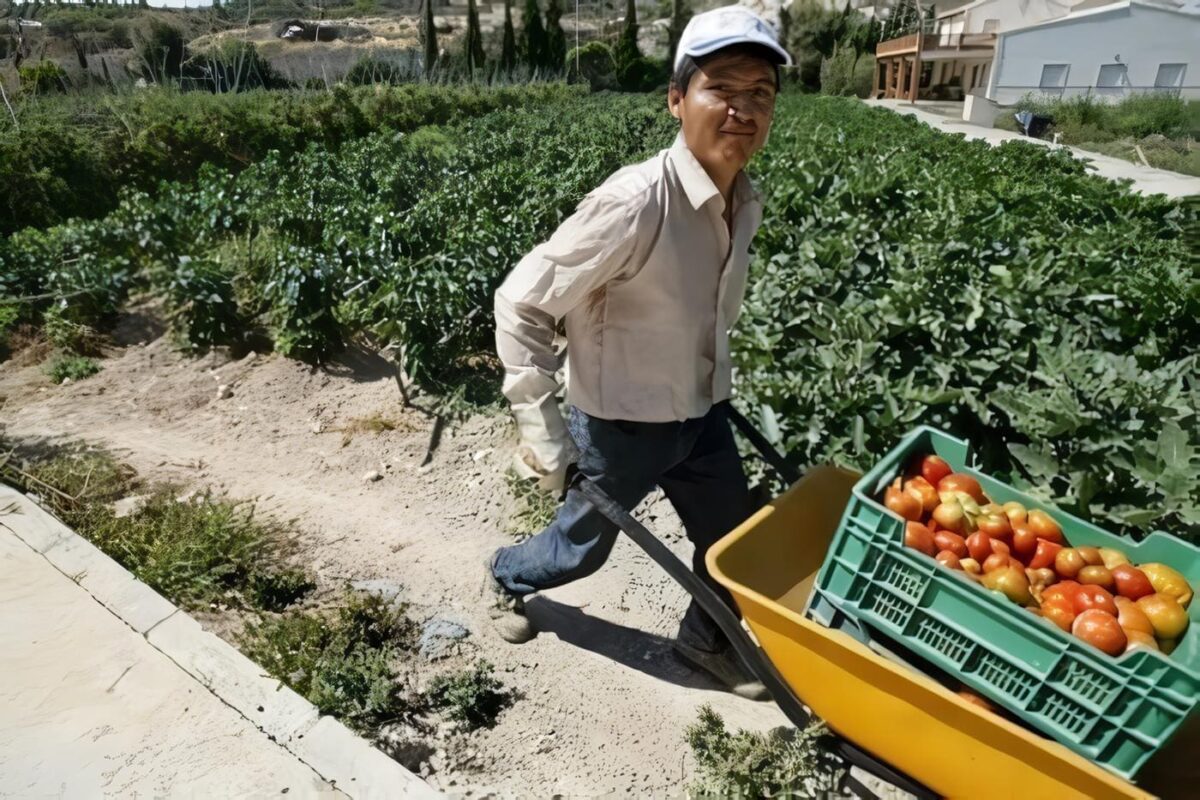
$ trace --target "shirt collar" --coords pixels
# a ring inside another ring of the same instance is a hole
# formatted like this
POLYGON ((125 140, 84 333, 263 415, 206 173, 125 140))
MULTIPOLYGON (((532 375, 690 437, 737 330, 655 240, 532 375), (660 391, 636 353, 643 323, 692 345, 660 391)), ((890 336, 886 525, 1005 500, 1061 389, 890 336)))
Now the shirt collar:
MULTIPOLYGON (((671 158, 688 199, 694 209, 699 209, 705 202, 721 194, 706 171, 687 146, 681 127, 669 150, 671 158)), ((759 197, 744 169, 737 174, 734 183, 734 193, 735 209, 749 200, 759 197)))

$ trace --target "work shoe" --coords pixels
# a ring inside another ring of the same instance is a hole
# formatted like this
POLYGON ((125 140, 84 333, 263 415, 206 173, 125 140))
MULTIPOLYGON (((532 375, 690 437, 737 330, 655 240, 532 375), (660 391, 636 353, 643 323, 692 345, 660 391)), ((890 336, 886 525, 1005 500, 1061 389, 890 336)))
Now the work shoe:
POLYGON ((731 647, 719 652, 712 652, 698 649, 674 639, 671 646, 675 653, 690 665, 706 672, 715 678, 736 695, 753 700, 769 700, 770 696, 763 683, 751 675, 742 663, 740 658, 731 647))
POLYGON ((495 577, 493 569, 496 552, 485 560, 485 575, 483 592, 488 604, 488 615, 493 629, 506 641, 513 644, 520 644, 528 641, 536 636, 536 631, 526 616, 523 597, 511 594, 495 577))

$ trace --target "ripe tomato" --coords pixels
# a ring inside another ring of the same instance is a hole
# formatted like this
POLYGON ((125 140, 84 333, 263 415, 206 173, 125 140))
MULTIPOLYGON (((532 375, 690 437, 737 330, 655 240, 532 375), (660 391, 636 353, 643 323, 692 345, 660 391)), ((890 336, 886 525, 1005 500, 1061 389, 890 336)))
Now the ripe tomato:
POLYGON ((976 522, 978 529, 992 538, 1003 539, 1011 539, 1013 529, 1008 517, 1002 513, 988 513, 980 516, 976 522))
POLYGON ((1078 614, 1072 625, 1072 634, 1112 656, 1119 655, 1124 652, 1128 641, 1125 633, 1115 617, 1096 609, 1090 609, 1078 614))
POLYGON ((952 469, 946 461, 937 455, 927 455, 921 460, 920 469, 920 475, 935 488, 943 478, 952 473, 952 469))
POLYGON ((1097 610, 1107 613, 1115 618, 1117 614, 1117 609, 1112 595, 1103 587, 1096 585, 1081 585, 1075 593, 1073 600, 1074 608, 1077 614, 1081 614, 1085 611, 1092 610, 1097 610))
POLYGON ((941 564, 947 568, 961 570, 962 568, 958 555, 949 550, 941 550, 936 556, 936 560, 941 564))
POLYGON ((1036 540, 1036 550, 1030 561, 1029 566, 1034 569, 1048 568, 1053 566, 1058 553, 1063 549, 1061 545, 1043 539, 1036 540))
POLYGON ((904 484, 904 491, 916 497, 921 504, 924 513, 930 513, 941 502, 935 487, 923 478, 918 476, 911 479, 904 484))
POLYGON ((911 521, 906 523, 905 534, 905 545, 933 557, 937 551, 935 547, 933 535, 927 527, 918 522, 911 521))
POLYGON ((980 530, 966 538, 965 542, 971 558, 981 563, 993 552, 990 537, 985 533, 980 530))
POLYGON ((1003 508, 1010 521, 1010 524, 1015 525, 1027 522, 1027 511, 1022 503, 1015 501, 1011 501, 1003 504, 1003 508))
POLYGON ((922 507, 920 502, 916 497, 890 485, 885 492, 884 504, 890 510, 906 520, 919 521, 922 515, 922 507))
POLYGON ((1072 603, 1073 608, 1074 596, 1080 586, 1077 582, 1070 580, 1063 580, 1048 587, 1043 593, 1043 599, 1063 598, 1072 603))
POLYGON ((982 504, 988 502, 980 484, 974 477, 961 473, 952 473, 942 478, 936 485, 939 492, 963 492, 970 495, 976 502, 982 504))
POLYGON ((952 552, 959 558, 964 558, 969 557, 969 551, 962 537, 950 531, 943 531, 939 530, 934 536, 934 542, 936 547, 940 550, 944 550, 952 552))
POLYGON ((985 570, 982 583, 989 589, 1001 592, 1010 600, 1020 605, 1027 605, 1033 600, 1028 579, 1022 568, 1009 565, 989 572, 985 570))
POLYGON ((1076 548, 1083 560, 1085 566, 1103 565, 1103 561, 1098 548, 1091 546, 1080 546, 1076 548))
POLYGON ((1135 601, 1144 596, 1155 593, 1153 586, 1144 572, 1136 567, 1128 564, 1123 564, 1115 567, 1111 570, 1116 588, 1117 594, 1135 601))
POLYGON ((1038 537, 1030 525, 1018 525, 1013 532, 1012 549, 1015 556, 1023 561, 1031 559, 1036 552, 1038 537))
POLYGON ((1055 560, 1054 567, 1057 573, 1062 577, 1068 579, 1072 579, 1076 577, 1082 568, 1086 565, 1082 556, 1076 548, 1064 548, 1057 553, 1055 560))
POLYGON ((1010 556, 997 553, 994 552, 986 558, 982 565, 982 569, 985 574, 1010 567, 1014 562, 1010 556))
POLYGON ((1157 593, 1139 599, 1136 604, 1149 620, 1154 629, 1156 637, 1165 640, 1177 639, 1187 627, 1189 620, 1187 613, 1179 603, 1171 596, 1161 593, 1157 593))
POLYGON ((1072 623, 1076 616, 1070 599, 1062 596, 1048 599, 1044 590, 1041 606, 1043 616, 1065 632, 1070 632, 1072 623))
POLYGON ((1050 515, 1039 509, 1035 509, 1028 512, 1027 523, 1038 538, 1042 538, 1060 544, 1066 544, 1060 526, 1050 515))

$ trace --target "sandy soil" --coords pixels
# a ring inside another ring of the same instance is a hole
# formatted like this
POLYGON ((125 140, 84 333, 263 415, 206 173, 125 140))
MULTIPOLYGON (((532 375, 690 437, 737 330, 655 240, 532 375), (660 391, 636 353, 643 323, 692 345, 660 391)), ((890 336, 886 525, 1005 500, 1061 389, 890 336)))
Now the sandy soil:
MULTIPOLYGON (((455 738, 431 783, 457 794, 519 796, 680 795, 693 767, 681 734, 701 703, 710 703, 734 726, 763 729, 786 722, 774 705, 741 700, 677 662, 668 649, 686 598, 634 545, 622 540, 599 574, 531 602, 530 611, 543 633, 522 647, 505 644, 488 629, 480 597, 482 560, 493 548, 511 541, 504 528, 513 503, 502 474, 515 438, 507 417, 478 415, 446 431, 430 463, 421 467, 433 423, 421 413, 402 410, 390 367, 373 356, 358 354, 321 370, 273 355, 183 357, 149 324, 134 317, 118 333, 129 344, 113 349, 98 375, 73 385, 54 386, 30 357, 0 364, 0 415, 6 435, 16 439, 84 440, 108 446, 146 477, 221 489, 238 498, 258 498, 260 510, 293 521, 302 532, 302 557, 327 587, 351 580, 398 586, 417 620, 444 614, 471 627, 470 648, 496 665, 500 677, 524 696, 491 729, 455 738), (393 432, 355 434, 344 447, 340 426, 377 413, 402 423, 393 432), (367 483, 362 476, 375 469, 383 479, 367 483), (231 387, 232 395, 219 400, 219 385, 231 387)), ((685 558, 690 548, 666 502, 654 496, 640 513, 685 558)))

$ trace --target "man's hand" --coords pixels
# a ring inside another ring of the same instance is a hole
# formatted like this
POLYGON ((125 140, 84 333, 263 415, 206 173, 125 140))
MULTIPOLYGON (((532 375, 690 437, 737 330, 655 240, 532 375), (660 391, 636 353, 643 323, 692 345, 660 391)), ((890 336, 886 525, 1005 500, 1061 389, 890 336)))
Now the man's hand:
POLYGON ((511 466, 518 476, 536 481, 540 489, 548 493, 560 494, 563 488, 568 465, 575 459, 576 452, 556 403, 552 396, 548 402, 532 404, 513 403, 512 412, 517 423, 519 440, 511 466))

